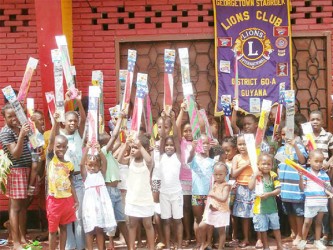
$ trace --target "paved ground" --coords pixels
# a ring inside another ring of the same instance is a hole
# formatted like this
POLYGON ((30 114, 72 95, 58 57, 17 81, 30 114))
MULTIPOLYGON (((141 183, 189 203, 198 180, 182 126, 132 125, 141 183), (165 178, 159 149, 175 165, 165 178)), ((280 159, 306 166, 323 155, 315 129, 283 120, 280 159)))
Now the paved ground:
MULTIPOLYGON (((115 249, 120 250, 127 250, 126 245, 119 241, 115 241, 115 249)), ((28 239, 32 240, 33 239, 37 236, 42 234, 38 231, 29 231, 28 234, 28 239)), ((231 247, 227 247, 224 249, 256 249, 254 245, 255 245, 255 242, 251 242, 253 243, 249 246, 245 248, 231 247)), ((270 238, 269 237, 270 244, 270 248, 271 250, 275 250, 276 248, 276 244, 274 239, 270 238)), ((283 244, 285 246, 292 250, 296 250, 298 248, 292 246, 291 242, 287 242, 283 244)), ((0 231, 0 239, 5 239, 7 235, 5 231, 0 231)), ((47 241, 41 243, 43 248, 41 248, 47 250, 48 248, 48 243, 47 241)), ((191 245, 182 249, 194 249, 195 245, 194 241, 191 245)), ((11 249, 11 246, 0 246, 1 250, 11 249)), ((307 244, 306 249, 316 249, 313 245, 309 244, 307 244)), ((328 250, 333 250, 333 247, 327 247, 328 250)), ((145 248, 137 248, 138 250, 143 249, 147 249, 145 248)))

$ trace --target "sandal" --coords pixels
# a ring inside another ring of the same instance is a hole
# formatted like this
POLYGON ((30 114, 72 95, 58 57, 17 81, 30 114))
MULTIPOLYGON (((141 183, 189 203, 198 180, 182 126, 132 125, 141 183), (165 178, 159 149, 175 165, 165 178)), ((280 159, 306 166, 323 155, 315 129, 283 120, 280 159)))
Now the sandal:
POLYGON ((242 242, 238 245, 240 248, 244 248, 248 246, 249 246, 249 242, 242 242))
POLYGON ((0 246, 6 246, 8 244, 8 240, 4 239, 0 239, 0 246))
POLYGON ((329 246, 333 246, 333 240, 329 240, 327 244, 329 246))

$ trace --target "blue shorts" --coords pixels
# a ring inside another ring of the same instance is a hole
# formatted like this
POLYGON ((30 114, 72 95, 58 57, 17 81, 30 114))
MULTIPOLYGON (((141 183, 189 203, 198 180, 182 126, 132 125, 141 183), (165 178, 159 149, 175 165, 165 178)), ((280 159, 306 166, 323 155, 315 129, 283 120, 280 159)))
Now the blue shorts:
POLYGON ((122 202, 122 198, 120 190, 116 187, 106 186, 108 192, 111 199, 115 217, 115 219, 118 222, 126 221, 125 220, 124 208, 122 202))
POLYGON ((303 203, 286 202, 282 202, 282 204, 283 212, 287 215, 293 215, 300 216, 304 216, 304 203, 302 202, 303 203))
POLYGON ((269 230, 270 229, 275 230, 279 230, 280 228, 279 218, 278 213, 273 213, 271 214, 254 214, 253 220, 254 228, 256 232, 265 232, 269 230))

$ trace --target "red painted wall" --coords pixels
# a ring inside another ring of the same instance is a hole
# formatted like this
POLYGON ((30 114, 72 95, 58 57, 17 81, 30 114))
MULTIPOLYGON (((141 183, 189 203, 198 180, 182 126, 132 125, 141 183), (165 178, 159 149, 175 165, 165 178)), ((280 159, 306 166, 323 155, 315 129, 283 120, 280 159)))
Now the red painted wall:
MULTIPOLYGON (((73 0, 73 28, 74 36, 73 41, 74 63, 76 67, 78 87, 86 92, 91 80, 91 70, 102 70, 104 74, 105 98, 106 107, 116 104, 116 86, 117 82, 115 68, 116 59, 114 39, 129 36, 159 35, 198 34, 213 34, 212 0, 114 0, 110 1, 94 0, 85 1, 79 0, 73 0)), ((29 56, 38 58, 36 25, 35 18, 35 8, 33 0, 0 0, 0 88, 10 84, 15 88, 19 88, 29 56)), ((320 30, 333 30, 332 0, 309 1, 299 0, 292 0, 292 18, 294 23, 291 28, 295 31, 320 30)), ((36 108, 42 109, 44 95, 42 93, 39 65, 32 79, 29 97, 35 98, 36 108)), ((0 127, 4 124, 1 116, 0 127)), ((0 98, 0 106, 4 99, 0 98)))

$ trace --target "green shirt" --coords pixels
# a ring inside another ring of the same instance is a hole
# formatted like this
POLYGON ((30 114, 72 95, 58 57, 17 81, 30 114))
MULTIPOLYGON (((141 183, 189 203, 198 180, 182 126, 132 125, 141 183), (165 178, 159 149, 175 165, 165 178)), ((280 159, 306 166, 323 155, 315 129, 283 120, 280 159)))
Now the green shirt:
POLYGON ((112 154, 112 152, 107 152, 106 147, 107 146, 105 146, 101 148, 101 150, 105 156, 107 161, 107 167, 105 177, 105 182, 109 182, 120 181, 119 168, 118 163, 115 159, 112 154))
MULTIPOLYGON (((257 195, 254 201, 253 212, 255 214, 268 214, 275 213, 279 210, 277 208, 276 197, 272 196, 264 200, 263 200, 258 196, 257 195)), ((264 193, 271 192, 278 188, 281 186, 277 174, 272 171, 270 171, 270 177, 268 181, 263 179, 263 183, 264 187, 263 189, 264 193)))

